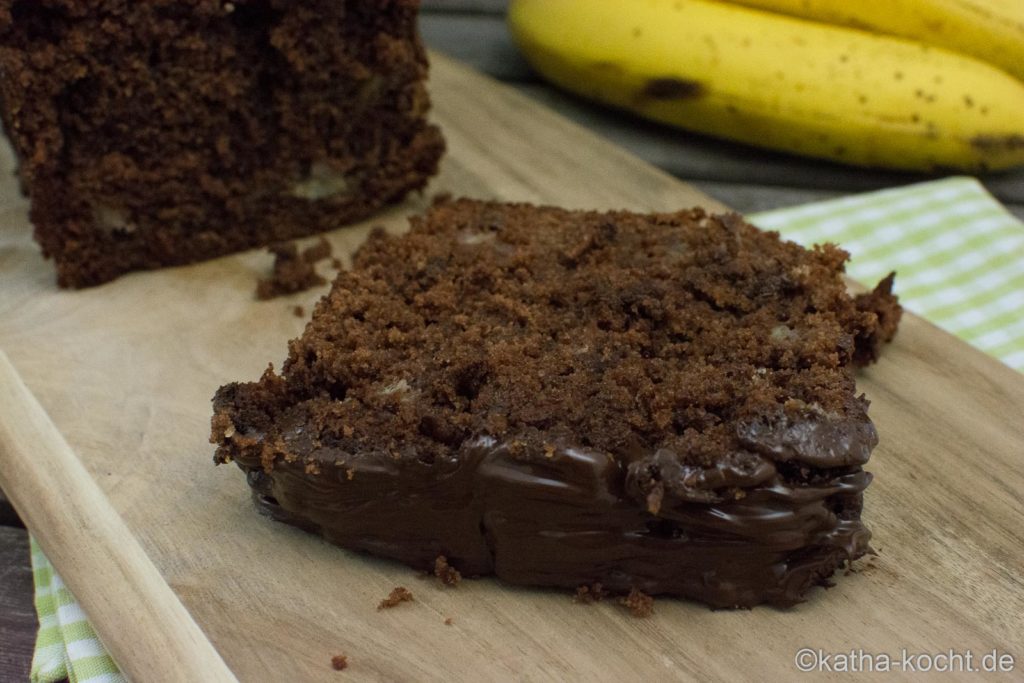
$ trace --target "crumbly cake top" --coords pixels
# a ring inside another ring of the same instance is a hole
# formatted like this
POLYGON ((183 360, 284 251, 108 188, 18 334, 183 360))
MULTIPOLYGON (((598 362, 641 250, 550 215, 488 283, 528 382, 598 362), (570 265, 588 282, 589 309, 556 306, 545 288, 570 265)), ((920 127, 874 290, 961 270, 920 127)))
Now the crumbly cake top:
POLYGON ((814 464, 815 454, 804 449, 859 448, 857 425, 867 424, 866 402, 855 397, 853 365, 873 358, 880 340, 893 336, 899 312, 887 280, 871 295, 857 299, 848 295, 842 276, 847 253, 829 244, 809 250, 748 225, 738 215, 709 215, 700 209, 662 214, 578 212, 519 204, 441 200, 402 237, 375 231, 318 306, 302 337, 293 341, 281 376, 269 371, 259 383, 221 398, 234 401, 236 420, 267 435, 301 429, 310 453, 269 453, 268 467, 277 455, 308 457, 313 471, 317 462, 373 452, 430 462, 452 455, 470 437, 486 435, 536 454, 572 446, 608 451, 624 463, 658 451, 679 462, 703 468, 752 449, 786 460, 795 454, 814 464), (826 435, 812 425, 832 423, 826 435))

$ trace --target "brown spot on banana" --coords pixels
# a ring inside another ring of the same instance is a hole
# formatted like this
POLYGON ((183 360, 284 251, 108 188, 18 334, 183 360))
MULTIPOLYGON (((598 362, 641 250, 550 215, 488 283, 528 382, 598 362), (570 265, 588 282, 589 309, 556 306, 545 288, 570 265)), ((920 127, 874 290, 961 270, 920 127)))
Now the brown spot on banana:
POLYGON ((970 140, 971 146, 983 152, 1014 151, 1019 151, 1024 150, 1024 136, 1017 134, 1010 134, 1008 135, 980 135, 976 136, 970 140))
POLYGON ((663 77, 649 80, 640 92, 637 98, 638 101, 649 100, 663 101, 668 100, 685 100, 698 98, 706 94, 706 88, 701 82, 671 77, 663 77))

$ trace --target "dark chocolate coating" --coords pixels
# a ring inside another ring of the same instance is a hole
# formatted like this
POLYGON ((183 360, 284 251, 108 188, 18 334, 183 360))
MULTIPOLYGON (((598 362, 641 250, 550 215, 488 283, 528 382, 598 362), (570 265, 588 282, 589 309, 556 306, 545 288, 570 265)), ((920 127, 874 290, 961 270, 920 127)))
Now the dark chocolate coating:
MULTIPOLYGON (((319 475, 309 475, 303 462, 278 462, 266 473, 256 459, 241 461, 259 507, 276 519, 299 526, 341 546, 399 560, 416 568, 428 568, 442 554, 466 576, 494 574, 511 583, 572 588, 598 582, 614 592, 637 588, 649 594, 677 594, 719 607, 749 607, 763 602, 786 607, 802 600, 807 590, 833 573, 842 563, 865 553, 870 534, 859 520, 863 492, 872 477, 858 466, 836 469, 832 475, 814 483, 786 483, 771 463, 748 453, 747 464, 733 470, 719 466, 702 473, 689 473, 691 481, 707 481, 712 488, 747 486, 740 495, 711 502, 688 500, 670 487, 655 515, 644 504, 643 486, 634 482, 638 467, 623 467, 618 459, 598 452, 560 446, 552 454, 514 455, 507 446, 485 436, 471 440, 449 458, 427 464, 415 459, 396 459, 378 454, 346 459, 344 467, 326 461, 319 475)), ((666 480, 682 481, 666 472, 666 480)), ((663 453, 661 461, 676 461, 663 453)))

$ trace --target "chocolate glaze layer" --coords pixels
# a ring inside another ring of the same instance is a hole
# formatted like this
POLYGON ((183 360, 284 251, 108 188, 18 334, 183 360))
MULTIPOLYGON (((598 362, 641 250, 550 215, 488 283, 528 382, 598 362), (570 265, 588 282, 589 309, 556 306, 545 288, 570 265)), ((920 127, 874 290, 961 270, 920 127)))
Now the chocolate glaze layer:
MULTIPOLYGON (((861 522, 862 493, 872 478, 857 465, 818 470, 811 481, 795 481, 779 472, 771 460, 753 452, 740 452, 705 470, 681 466, 673 453, 659 452, 626 465, 611 455, 563 444, 544 454, 524 453, 483 435, 469 440, 449 457, 431 463, 370 453, 355 457, 325 448, 308 450, 313 459, 279 459, 265 471, 256 448, 235 449, 239 466, 246 471, 258 506, 272 517, 318 534, 336 544, 427 569, 442 554, 466 576, 494 574, 511 583, 571 587, 599 582, 612 592, 639 589, 650 594, 676 594, 721 607, 745 607, 763 603, 786 606, 796 603, 844 562, 864 554, 870 535, 861 522), (650 492, 659 491, 655 510, 650 492)), ((274 443, 292 452, 306 450, 301 427, 294 427, 274 443)), ((263 440, 228 429, 224 440, 235 438, 254 445, 263 440)), ((803 427, 799 434, 820 434, 825 428, 803 427)), ((867 421, 869 442, 875 434, 867 421)), ((860 444, 845 444, 857 453, 860 444)))

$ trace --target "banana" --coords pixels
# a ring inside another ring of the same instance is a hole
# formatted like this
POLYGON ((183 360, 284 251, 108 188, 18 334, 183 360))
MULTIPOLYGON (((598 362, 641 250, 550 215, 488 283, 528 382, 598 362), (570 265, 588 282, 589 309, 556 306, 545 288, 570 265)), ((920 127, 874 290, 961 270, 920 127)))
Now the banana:
POLYGON ((533 66, 552 82, 584 96, 690 130, 781 150, 858 165, 911 170, 997 170, 1024 163, 1024 85, 1004 72, 979 60, 927 45, 706 0, 513 0, 508 12, 511 32, 533 66))
POLYGON ((1024 1, 1015 0, 731 0, 738 4, 779 12, 808 19, 906 37, 973 56, 1002 68, 1020 80, 1024 80, 1024 1))

